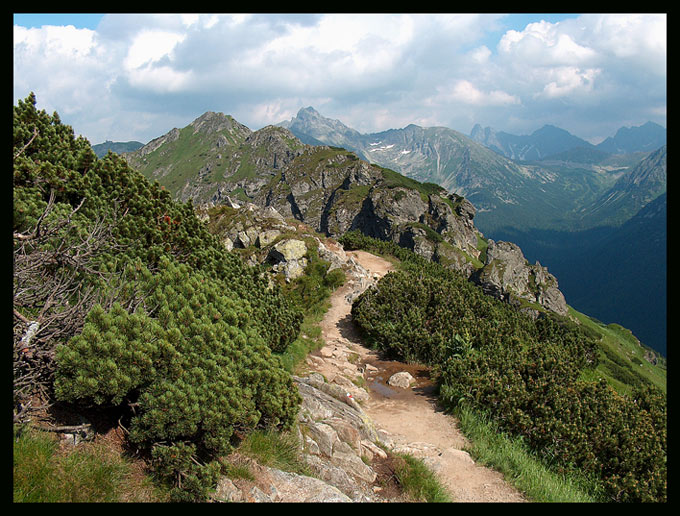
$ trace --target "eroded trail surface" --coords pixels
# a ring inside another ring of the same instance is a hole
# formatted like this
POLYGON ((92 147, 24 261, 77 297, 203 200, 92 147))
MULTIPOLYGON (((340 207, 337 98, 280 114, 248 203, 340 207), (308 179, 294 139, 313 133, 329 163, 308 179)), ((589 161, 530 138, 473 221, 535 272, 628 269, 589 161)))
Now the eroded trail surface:
MULTIPOLYGON (((313 368, 331 381, 348 383, 357 372, 364 378, 367 395, 361 390, 362 399, 354 392, 364 411, 395 449, 422 458, 435 472, 448 489, 456 502, 525 502, 523 495, 504 481, 501 474, 488 468, 477 465, 464 449, 467 441, 457 427, 455 418, 443 413, 438 406, 427 368, 384 360, 375 352, 364 346, 351 320, 351 294, 357 291, 356 285, 348 284, 337 290, 331 300, 332 304, 321 325, 325 346, 318 353, 318 360, 313 362, 313 368), (409 388, 392 387, 386 383, 391 375, 401 371, 408 371, 417 381, 409 388)), ((346 253, 352 256, 375 278, 381 277, 393 268, 392 264, 377 256, 361 251, 346 253)))

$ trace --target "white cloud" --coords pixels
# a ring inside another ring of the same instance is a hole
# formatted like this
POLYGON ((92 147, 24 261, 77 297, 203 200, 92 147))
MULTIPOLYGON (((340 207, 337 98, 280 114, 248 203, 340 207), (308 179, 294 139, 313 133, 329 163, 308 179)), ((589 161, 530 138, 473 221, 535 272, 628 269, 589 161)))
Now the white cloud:
POLYGON ((298 91, 309 89, 313 91, 321 87, 335 87, 368 80, 392 69, 401 57, 403 47, 411 40, 413 33, 412 21, 407 17, 398 16, 388 17, 340 15, 332 15, 322 19, 318 24, 290 26, 286 32, 244 49, 242 55, 235 58, 241 70, 247 73, 255 72, 298 91))
POLYGON ((491 55, 491 51, 485 45, 482 46, 475 49, 469 53, 470 58, 476 63, 481 64, 487 63, 491 55))
MULTIPOLYGON (((180 91, 190 85, 193 77, 190 71, 175 70, 172 65, 174 58, 174 50, 178 44, 185 40, 186 34, 157 30, 140 32, 133 40, 122 63, 122 67, 131 86, 160 93, 175 92, 180 91)), ((190 26, 199 20, 195 19, 186 24, 190 26)))
POLYGON ((128 70, 139 68, 150 63, 154 63, 165 57, 172 57, 172 52, 176 45, 184 40, 187 35, 170 32, 157 30, 151 30, 149 31, 143 31, 136 36, 128 50, 127 55, 123 63, 124 68, 128 70))
POLYGON ((519 104, 520 100, 516 97, 501 90, 495 90, 484 92, 475 86, 471 81, 465 80, 457 80, 453 85, 447 88, 439 88, 438 94, 430 98, 428 102, 434 105, 440 105, 448 103, 459 103, 471 105, 501 106, 504 105, 519 104))
POLYGON ((75 113, 84 108, 90 113, 97 112, 86 106, 91 102, 101 102, 106 95, 107 78, 109 74, 107 53, 100 47, 95 31, 87 29, 77 29, 72 26, 59 27, 55 26, 45 26, 39 29, 14 26, 14 57, 13 70, 15 95, 18 91, 22 98, 32 91, 40 94, 38 100, 51 111, 58 110, 62 116, 75 113))
POLYGON ((595 59, 596 53, 592 48, 578 44, 569 34, 563 32, 561 23, 552 24, 542 21, 537 23, 531 23, 521 32, 510 30, 502 37, 498 45, 499 53, 507 58, 518 59, 527 64, 556 66, 581 64, 595 59))
POLYGON ((595 78, 599 75, 600 70, 596 69, 582 69, 575 67, 560 67, 551 69, 548 74, 553 80, 546 84, 542 92, 535 95, 538 97, 556 98, 577 93, 580 94, 586 94, 592 91, 595 78))
POLYGON ((502 32, 503 15, 459 14, 413 15, 191 14, 133 15, 106 15, 96 30, 44 26, 36 30, 14 26, 14 99, 35 91, 40 106, 70 116, 61 118, 95 142, 114 138, 147 141, 180 124, 186 124, 207 110, 224 111, 254 129, 292 117, 300 107, 312 105, 322 113, 367 133, 410 124, 445 125, 464 132, 477 122, 507 131, 514 122, 536 129, 542 121, 564 127, 587 138, 586 130, 594 119, 605 119, 614 129, 624 110, 628 119, 647 116, 662 123, 665 116, 666 15, 584 15, 552 23, 542 21, 502 32))
POLYGON ((41 28, 27 28, 19 26, 14 26, 14 41, 15 57, 20 56, 28 57, 29 56, 42 55, 48 58, 68 58, 81 59, 89 56, 96 46, 96 32, 88 29, 76 29, 73 25, 67 26, 45 26, 41 28))

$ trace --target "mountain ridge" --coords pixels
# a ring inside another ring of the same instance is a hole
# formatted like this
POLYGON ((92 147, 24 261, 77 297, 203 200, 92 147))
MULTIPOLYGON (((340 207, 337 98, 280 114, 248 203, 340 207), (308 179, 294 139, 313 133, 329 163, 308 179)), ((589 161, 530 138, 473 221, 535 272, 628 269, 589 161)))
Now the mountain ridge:
MULTIPOLYGON (((555 153, 558 147, 544 148, 542 161, 515 163, 493 149, 484 156, 479 150, 482 143, 459 139, 468 144, 466 149, 460 149, 447 171, 459 176, 455 179, 442 177, 442 158, 447 159, 437 145, 420 138, 417 143, 420 159, 409 163, 400 152, 416 150, 404 147, 404 139, 418 127, 411 124, 405 128, 364 135, 363 147, 354 132, 345 131, 353 137, 352 146, 367 149, 372 160, 418 180, 435 182, 464 195, 477 209, 475 225, 488 236, 519 243, 533 258, 564 271, 575 259, 588 275, 609 274, 596 260, 589 264, 579 259, 580 252, 592 256, 589 246, 598 245, 597 233, 609 234, 623 224, 648 202, 666 190, 665 159, 657 158, 656 172, 652 174, 649 169, 656 156, 665 155, 665 146, 651 153, 638 150, 640 146, 630 148, 636 152, 628 154, 611 154, 603 150, 603 145, 595 146, 570 134, 570 141, 581 146, 555 153), (649 181, 642 181, 641 170, 648 170, 649 181), (490 164, 506 158, 501 167, 490 164)), ((612 300, 603 298, 597 312, 611 314, 605 307, 613 303, 623 310, 638 298, 633 291, 627 296, 620 296, 612 300)), ((578 291, 581 283, 577 275, 571 275, 561 282, 567 291, 578 291)), ((490 143, 499 134, 477 125, 473 131, 481 139, 485 130, 490 143)), ((661 327, 662 308, 657 305, 657 315, 648 319, 648 326, 661 327)), ((300 137, 306 129, 295 117, 289 125, 300 137)), ((538 134, 569 134, 554 126, 545 126, 538 134)), ((655 337, 652 347, 657 350, 665 349, 665 337, 655 337)), ((660 126, 649 122, 643 128, 661 131, 660 126)), ((664 256, 654 262, 665 270, 664 256)), ((621 130, 617 132, 619 139, 632 131, 621 130)), ((640 327, 641 334, 650 335, 647 327, 640 327)), ((323 117, 316 113, 317 126, 323 117)), ((634 327, 639 327, 640 319, 635 319, 634 327)), ((627 284, 625 278, 619 278, 621 284, 627 284)), ((419 128, 422 135, 427 129, 419 128)))
MULTIPOLYGON (((534 251, 527 255, 550 266, 550 260, 544 261, 541 253, 548 249, 526 244, 527 232, 518 241, 508 237, 506 228, 518 228, 546 227, 545 222, 568 213, 570 218, 557 229, 568 231, 579 229, 579 220, 588 218, 575 209, 572 198, 581 197, 587 200, 583 205, 589 206, 619 181, 623 184, 632 167, 620 159, 606 166, 593 164, 589 170, 575 169, 570 165, 552 164, 552 168, 516 163, 447 128, 421 128, 413 123, 401 130, 390 130, 359 139, 361 135, 338 121, 329 121, 309 106, 303 110, 302 120, 312 120, 315 125, 326 127, 324 133, 343 138, 317 147, 321 152, 331 152, 326 159, 328 167, 345 167, 331 156, 337 143, 341 143, 358 157, 367 154, 374 157, 391 153, 408 157, 407 149, 434 163, 440 162, 435 168, 462 171, 460 182, 472 193, 463 197, 474 207, 475 226, 481 234, 492 236, 500 230, 498 240, 509 240, 534 251), (487 224, 491 215, 506 226, 487 224), (436 145, 427 140, 433 135, 443 138, 436 145), (525 213, 519 220, 515 214, 523 204, 525 213), (468 165, 474 162, 479 173, 474 173, 468 165), (503 185, 505 192, 493 185, 503 185), (407 141, 412 149, 403 148, 407 141), (565 190, 571 195, 565 201, 565 190), (449 155, 457 158, 447 162, 449 155)), ((313 146, 302 142, 291 130, 297 130, 293 121, 287 126, 268 126, 257 131, 247 130, 232 146, 220 147, 217 140, 197 153, 206 155, 200 159, 181 156, 173 165, 174 169, 168 172, 168 165, 146 168, 146 175, 157 179, 182 200, 221 203, 233 198, 240 202, 273 203, 274 198, 280 199, 276 208, 298 218, 309 217, 310 192, 295 186, 283 195, 270 187, 270 183, 286 184, 285 167, 300 155, 313 153, 313 146), (185 166, 185 174, 176 185, 167 180, 185 166), (266 141, 270 148, 266 152, 261 144, 266 141), (256 200, 257 192, 269 192, 256 200), (221 157, 218 149, 226 150, 221 157), (227 156, 226 149, 230 149, 231 157, 227 156)), ((317 198, 313 225, 317 230, 327 232, 331 228, 352 229, 348 215, 359 216, 356 205, 345 211, 331 208, 351 201, 364 200, 371 186, 358 184, 351 188, 339 188, 334 197, 317 198)), ((409 230, 391 234, 389 238, 400 240, 423 254, 440 258, 452 253, 438 250, 442 245, 428 237, 431 226, 416 226, 430 217, 424 208, 419 208, 419 215, 411 218, 409 230)), ((468 256, 462 262, 470 274, 478 252, 473 238, 466 243, 468 256)), ((370 235, 386 238, 385 230, 374 226, 370 235)), ((373 215, 376 206, 370 203, 362 208, 373 215)), ((433 176, 413 174, 417 181, 433 176)), ((575 247, 563 249, 567 253, 577 251, 575 247)), ((364 225, 370 218, 362 214, 364 225)), ((320 177, 317 188, 325 181, 320 177)), ((391 217, 389 209, 382 214, 391 217)), ((654 343, 655 350, 663 347, 654 343)), ((400 181, 410 177, 407 173, 400 181)))
POLYGON ((492 295, 524 306, 527 311, 551 310, 566 316, 567 306, 556 279, 541 264, 529 265, 518 247, 496 255, 503 257, 485 261, 484 252, 496 248, 501 243, 487 242, 472 221, 477 211, 468 200, 433 183, 421 183, 391 170, 362 160, 354 153, 339 147, 306 145, 284 127, 269 126, 253 132, 240 125, 239 138, 226 145, 221 129, 199 136, 196 128, 207 115, 203 115, 183 129, 175 129, 166 135, 150 142, 149 146, 126 155, 128 162, 148 178, 158 180, 173 196, 185 201, 191 199, 196 205, 249 202, 261 207, 272 207, 283 216, 294 218, 329 236, 340 236, 357 228, 368 236, 395 242, 459 271, 479 283, 492 295), (507 265, 507 275, 497 264, 501 262, 507 265))
MULTIPOLYGON (((609 154, 555 126, 546 125, 532 134, 533 141, 521 145, 538 149, 542 161, 516 161, 457 131, 444 127, 425 128, 412 124, 400 129, 391 129, 377 133, 362 134, 339 121, 328 119, 309 106, 290 120, 279 124, 289 128, 299 139, 318 140, 325 144, 345 147, 370 161, 422 182, 433 182, 470 200, 478 210, 477 224, 484 233, 491 233, 494 229, 507 225, 562 229, 598 225, 601 221, 584 219, 582 215, 599 196, 630 170, 638 157, 609 154), (556 143, 561 138, 569 143, 556 143)), ((483 130, 477 125, 476 134, 483 130)))

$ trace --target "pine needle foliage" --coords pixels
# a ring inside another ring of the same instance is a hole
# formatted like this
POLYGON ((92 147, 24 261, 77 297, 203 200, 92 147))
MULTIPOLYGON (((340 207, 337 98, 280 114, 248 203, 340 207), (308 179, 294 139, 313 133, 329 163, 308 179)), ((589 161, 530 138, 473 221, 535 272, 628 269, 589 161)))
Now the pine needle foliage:
POLYGON ((45 395, 69 404, 127 407, 130 412, 129 441, 152 454, 159 476, 173 483, 177 500, 204 500, 214 483, 218 469, 217 456, 228 453, 239 439, 255 428, 286 429, 294 422, 300 399, 277 354, 297 338, 303 315, 276 286, 270 287, 262 269, 245 265, 238 256, 228 253, 195 215, 191 204, 174 202, 167 191, 129 167, 125 160, 112 152, 99 160, 86 139, 74 136, 72 128, 61 123, 59 117, 37 109, 34 94, 14 107, 14 324, 15 420, 26 416, 33 387, 40 385, 45 395))

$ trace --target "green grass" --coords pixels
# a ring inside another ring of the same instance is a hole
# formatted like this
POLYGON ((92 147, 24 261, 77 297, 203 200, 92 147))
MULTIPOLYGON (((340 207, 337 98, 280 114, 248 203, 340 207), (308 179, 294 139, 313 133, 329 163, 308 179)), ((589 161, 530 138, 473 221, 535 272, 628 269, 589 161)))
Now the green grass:
POLYGON ((552 470, 527 449, 521 440, 510 437, 501 431, 488 418, 465 407, 457 408, 455 414, 459 421, 461 430, 472 443, 468 450, 478 464, 491 467, 504 475, 505 479, 523 493, 531 502, 597 502, 602 501, 597 483, 576 474, 564 474, 552 470))
POLYGON ((445 503, 453 501, 451 497, 437 477, 435 473, 430 470, 422 460, 407 454, 397 454, 394 461, 395 469, 395 474, 400 485, 409 498, 416 502, 439 503, 445 503))
POLYGON ((446 190, 442 187, 436 184, 427 182, 420 182, 405 176, 387 168, 376 165, 371 165, 381 170, 385 185, 389 188, 401 187, 416 190, 423 195, 427 196, 435 194, 440 195, 444 198, 446 197, 446 190))
POLYGON ((599 336, 600 363, 594 372, 588 372, 590 379, 605 378, 610 385, 622 394, 630 393, 634 385, 652 384, 663 393, 667 393, 667 372, 664 358, 659 356, 659 365, 652 364, 644 358, 645 353, 648 348, 641 346, 629 330, 617 324, 605 324, 577 311, 570 308, 569 315, 575 318, 589 331, 599 336))
POLYGON ((105 446, 82 443, 67 451, 61 450, 57 438, 52 434, 27 428, 20 432, 15 426, 13 453, 13 501, 19 503, 46 502, 51 503, 90 502, 136 502, 163 501, 164 494, 154 486, 148 476, 136 474, 131 462, 105 446))
POLYGON ((258 464, 272 468, 307 476, 311 475, 309 467, 300 453, 300 444, 295 434, 288 432, 283 433, 271 430, 258 430, 248 435, 238 448, 239 453, 256 460, 258 464))
POLYGON ((327 301, 309 308, 304 317, 300 330, 299 336, 288 346, 284 352, 279 355, 286 371, 293 373, 300 364, 303 363, 309 353, 323 347, 324 342, 321 336, 321 330, 319 325, 330 305, 327 301))

